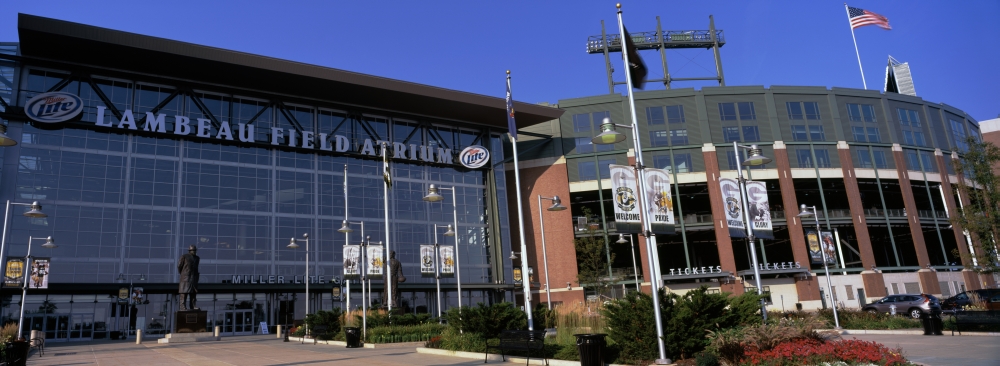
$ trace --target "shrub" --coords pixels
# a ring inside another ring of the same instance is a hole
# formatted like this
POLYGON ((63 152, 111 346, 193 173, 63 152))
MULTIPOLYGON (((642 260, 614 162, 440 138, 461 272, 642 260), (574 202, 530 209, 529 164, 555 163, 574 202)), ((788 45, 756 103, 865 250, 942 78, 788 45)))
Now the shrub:
POLYGON ((527 328, 527 322, 526 315, 511 303, 504 302, 491 305, 480 303, 474 307, 451 308, 444 316, 450 328, 456 330, 461 330, 467 333, 478 333, 485 339, 497 338, 502 330, 522 330, 527 328))
POLYGON ((758 350, 751 347, 742 361, 754 365, 793 366, 791 365, 817 364, 827 362, 842 362, 887 365, 905 365, 907 362, 898 349, 894 350, 875 342, 856 340, 844 340, 824 342, 813 339, 797 339, 782 343, 769 350, 758 350))
POLYGON ((655 328, 655 318, 653 312, 652 296, 638 292, 633 292, 618 300, 612 301, 604 306, 602 311, 606 324, 605 330, 609 336, 617 345, 620 360, 632 363, 636 363, 640 361, 653 360, 658 357, 656 333, 655 328))
POLYGON ((369 328, 367 331, 367 337, 366 342, 375 343, 388 343, 429 341, 433 337, 439 335, 447 326, 435 323, 426 324, 398 326, 384 326, 369 328))
POLYGON ((0 344, 9 342, 14 340, 17 333, 18 327, 17 323, 9 323, 0 328, 0 344))
POLYGON ((335 334, 341 332, 341 318, 343 314, 342 310, 338 308, 335 308, 329 311, 321 310, 307 315, 304 321, 307 326, 311 329, 315 329, 316 326, 325 326, 328 328, 326 333, 324 334, 317 335, 318 338, 324 340, 329 340, 333 339, 335 334))
POLYGON ((546 304, 541 303, 536 305, 532 313, 533 321, 535 328, 547 329, 555 327, 556 318, 556 314, 554 310, 549 310, 546 304))
POLYGON ((762 320, 760 300, 764 297, 753 292, 745 292, 744 294, 728 298, 729 306, 733 318, 732 320, 735 324, 742 325, 751 325, 760 324, 762 320))
POLYGON ((441 335, 440 348, 455 351, 478 352, 484 352, 486 347, 486 338, 479 333, 469 332, 460 333, 457 329, 448 326, 441 335))
MULTIPOLYGON (((886 330, 901 329, 920 328, 922 325, 920 319, 913 319, 903 315, 892 316, 886 313, 870 313, 861 311, 846 309, 838 309, 838 317, 841 327, 845 329, 869 329, 886 330)), ((828 326, 832 328, 835 324, 832 309, 824 309, 817 312, 826 322, 828 326)))
MULTIPOLYGON (((432 318, 429 314, 394 314, 391 318, 385 310, 369 310, 366 321, 369 328, 385 326, 404 326, 425 324, 432 323, 437 323, 436 318, 432 318)), ((364 320, 362 316, 363 312, 352 312, 354 315, 354 322, 355 326, 361 326, 364 320)))
POLYGON ((719 357, 713 353, 709 352, 701 352, 695 355, 695 366, 719 366, 720 364, 719 357))
POLYGON ((669 308, 669 302, 673 301, 672 311, 664 311, 664 321, 667 325, 665 335, 669 353, 675 358, 686 359, 703 350, 709 345, 710 341, 707 336, 709 331, 728 328, 736 324, 734 315, 729 309, 729 299, 726 293, 708 294, 706 285, 688 292, 682 297, 672 294, 661 301, 661 307, 669 308))

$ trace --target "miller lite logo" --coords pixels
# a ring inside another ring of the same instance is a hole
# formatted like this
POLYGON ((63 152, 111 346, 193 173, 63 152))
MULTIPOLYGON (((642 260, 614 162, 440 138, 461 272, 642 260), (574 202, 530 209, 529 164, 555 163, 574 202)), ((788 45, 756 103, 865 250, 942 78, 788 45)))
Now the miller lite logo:
POLYGON ((489 160, 490 155, 487 149, 484 147, 476 145, 466 147, 459 155, 460 163, 467 168, 474 169, 484 166, 489 160))
POLYGON ((45 123, 56 123, 66 121, 76 117, 82 112, 83 107, 83 103, 82 99, 73 94, 62 92, 49 92, 36 95, 28 101, 25 107, 25 111, 28 117, 35 121, 45 123))

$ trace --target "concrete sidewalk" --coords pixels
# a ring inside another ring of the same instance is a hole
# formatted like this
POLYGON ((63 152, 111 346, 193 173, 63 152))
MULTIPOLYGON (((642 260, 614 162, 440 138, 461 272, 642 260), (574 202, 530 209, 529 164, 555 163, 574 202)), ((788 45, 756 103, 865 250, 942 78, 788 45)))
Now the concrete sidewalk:
POLYGON ((412 344, 400 345, 380 345, 377 349, 363 348, 350 349, 338 346, 303 344, 296 342, 285 343, 271 335, 227 337, 221 341, 179 344, 158 344, 153 341, 138 345, 131 341, 107 341, 48 343, 43 357, 34 352, 29 359, 28 365, 141 365, 145 366, 176 365, 361 365, 367 366, 388 365, 482 365, 482 360, 476 360, 434 355, 418 354, 412 344))

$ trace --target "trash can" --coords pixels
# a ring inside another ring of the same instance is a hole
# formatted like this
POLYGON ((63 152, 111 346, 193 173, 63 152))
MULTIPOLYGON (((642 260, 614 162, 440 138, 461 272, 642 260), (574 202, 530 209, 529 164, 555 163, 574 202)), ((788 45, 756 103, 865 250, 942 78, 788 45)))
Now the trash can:
POLYGON ((361 347, 361 335, 360 328, 356 327, 345 327, 345 336, 347 345, 345 346, 348 348, 356 348, 361 347))
POLYGON ((580 366, 604 366, 604 358, 606 342, 605 339, 606 334, 576 334, 574 335, 577 339, 577 345, 580 358, 580 366))
POLYGON ((940 312, 933 311, 931 312, 926 312, 921 314, 921 319, 924 331, 924 335, 943 335, 942 331, 943 323, 940 316, 940 312))
POLYGON ((15 341, 7 344, 4 350, 4 360, 8 366, 25 366, 30 348, 30 343, 26 341, 15 341))

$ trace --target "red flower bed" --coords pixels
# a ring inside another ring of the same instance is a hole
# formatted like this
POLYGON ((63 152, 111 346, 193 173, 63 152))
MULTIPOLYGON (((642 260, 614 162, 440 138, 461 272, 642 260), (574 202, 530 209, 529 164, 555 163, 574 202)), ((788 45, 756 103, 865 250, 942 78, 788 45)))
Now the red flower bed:
POLYGON ((905 365, 907 361, 898 350, 890 349, 882 344, 854 339, 825 342, 809 339, 799 339, 782 343, 770 350, 762 351, 752 347, 747 348, 742 364, 776 366, 812 364, 823 362, 843 361, 850 363, 869 363, 888 366, 905 365))

